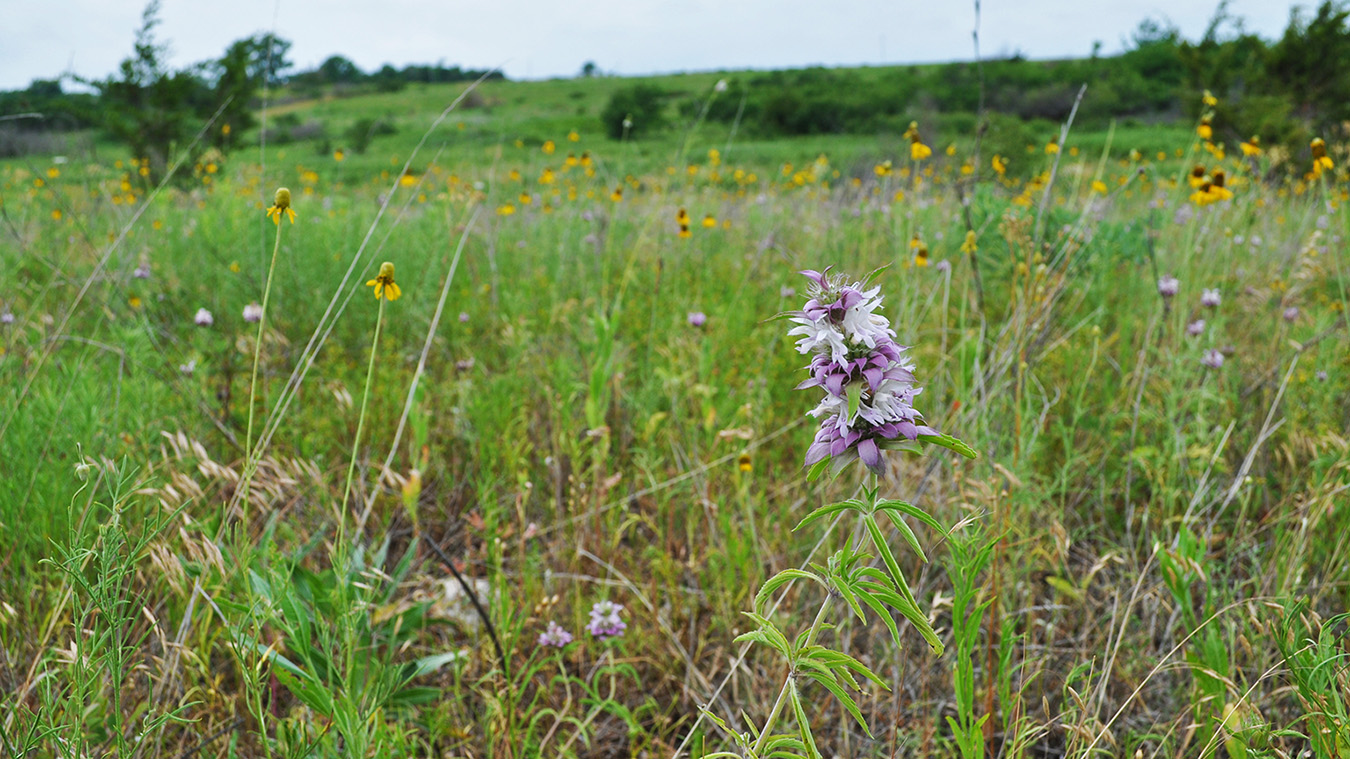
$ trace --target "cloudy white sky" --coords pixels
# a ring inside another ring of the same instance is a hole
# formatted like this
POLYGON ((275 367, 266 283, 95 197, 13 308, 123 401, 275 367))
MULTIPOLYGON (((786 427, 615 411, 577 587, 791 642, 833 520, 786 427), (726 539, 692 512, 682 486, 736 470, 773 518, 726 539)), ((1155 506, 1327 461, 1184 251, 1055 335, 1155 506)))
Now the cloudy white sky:
MULTIPOLYGON (((972 3, 954 0, 306 0, 163 0, 159 37, 170 44, 171 62, 175 67, 219 56, 229 42, 268 29, 293 42, 290 56, 299 69, 314 67, 331 54, 345 54, 367 72, 383 64, 434 63, 479 68, 501 66, 512 79, 572 75, 589 59, 608 72, 627 74, 700 70, 942 61, 971 58, 972 3)), ((31 80, 71 72, 95 79, 109 74, 130 51, 144 4, 143 0, 0 0, 0 89, 24 88, 31 80)), ((1143 17, 1168 18, 1191 40, 1202 35, 1218 0, 983 0, 982 54, 991 56, 1019 51, 1033 58, 1087 55, 1097 39, 1107 54, 1119 50, 1143 17)), ((1314 5, 1310 0, 1232 0, 1229 11, 1245 20, 1246 28, 1270 39, 1282 33, 1293 5, 1314 5)))

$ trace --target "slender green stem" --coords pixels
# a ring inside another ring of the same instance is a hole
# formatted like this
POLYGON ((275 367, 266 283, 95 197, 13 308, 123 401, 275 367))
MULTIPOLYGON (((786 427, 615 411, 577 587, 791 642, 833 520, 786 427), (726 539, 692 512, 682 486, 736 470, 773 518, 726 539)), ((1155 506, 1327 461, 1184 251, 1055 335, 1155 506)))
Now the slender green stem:
POLYGON ((341 511, 339 521, 339 544, 342 544, 345 525, 345 512, 347 500, 351 490, 356 462, 367 409, 370 391, 385 307, 386 299, 382 296, 379 300, 379 307, 370 356, 358 420, 358 424, 342 498, 339 504, 341 511))
MULTIPOLYGON (((769 736, 775 723, 787 701, 794 672, 789 672, 785 680, 775 703, 752 749, 757 756, 761 751, 769 736)), ((808 647, 813 644, 824 622, 826 613, 832 604, 833 598, 832 594, 826 597, 817 614, 809 631, 803 647, 808 647)))
POLYGON ((253 459, 252 438, 255 408, 256 385, 269 299, 281 238, 281 225, 278 218, 275 241, 266 279, 256 340, 255 345, 248 400, 248 415, 245 451, 245 470, 241 487, 244 508, 247 508, 249 483, 256 465, 253 459))

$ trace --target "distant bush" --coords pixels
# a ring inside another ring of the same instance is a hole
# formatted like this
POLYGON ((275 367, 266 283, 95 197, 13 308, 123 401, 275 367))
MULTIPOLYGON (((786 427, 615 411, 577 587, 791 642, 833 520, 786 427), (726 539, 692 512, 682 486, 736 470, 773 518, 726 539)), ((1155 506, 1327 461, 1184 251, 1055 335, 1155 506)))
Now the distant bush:
POLYGON ((393 124, 387 120, 367 117, 357 120, 343 132, 349 148, 358 154, 366 151, 375 136, 395 134, 397 130, 393 124))
POLYGON ((613 139, 619 139, 625 136, 635 138, 642 134, 658 131, 665 125, 664 107, 669 95, 666 91, 653 85, 642 83, 619 89, 614 92, 600 116, 604 131, 613 139), (631 124, 625 128, 625 121, 631 124))

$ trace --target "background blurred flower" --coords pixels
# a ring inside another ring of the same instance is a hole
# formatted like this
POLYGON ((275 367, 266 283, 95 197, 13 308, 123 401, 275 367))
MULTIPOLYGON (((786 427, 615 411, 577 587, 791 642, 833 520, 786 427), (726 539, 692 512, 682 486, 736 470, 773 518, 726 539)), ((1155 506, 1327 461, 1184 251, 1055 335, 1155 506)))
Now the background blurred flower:
POLYGON ((205 308, 200 308, 196 313, 194 317, 194 323, 198 326, 212 326, 214 322, 214 318, 210 311, 205 308))

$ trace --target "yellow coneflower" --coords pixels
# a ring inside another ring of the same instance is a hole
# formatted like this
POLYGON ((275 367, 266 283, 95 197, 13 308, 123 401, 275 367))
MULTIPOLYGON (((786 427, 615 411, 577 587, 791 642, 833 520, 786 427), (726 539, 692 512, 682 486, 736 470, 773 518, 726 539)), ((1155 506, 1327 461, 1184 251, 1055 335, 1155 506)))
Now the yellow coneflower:
POLYGON ((705 228, 715 228, 717 224, 715 217, 711 214, 706 214, 702 221, 702 226, 705 228))
POLYGON ((273 205, 267 209, 267 216, 273 220, 275 225, 279 225, 283 212, 293 225, 296 217, 295 211, 291 208, 291 194, 288 188, 284 187, 280 187, 275 192, 273 205))
POLYGON ((1131 149, 1129 156, 1129 160, 1132 162, 1138 162, 1143 159, 1143 154, 1137 149, 1131 149))
POLYGON ((59 209, 53 209, 51 212, 51 217, 53 221, 60 221, 63 217, 63 212, 59 209))
POLYGON ((1200 122, 1196 129, 1197 135, 1203 140, 1207 141, 1212 139, 1213 132, 1211 124, 1211 118, 1208 114, 1202 117, 1200 122))
POLYGON ((881 177, 889 176, 892 172, 892 163, 889 159, 883 162, 874 166, 874 172, 876 176, 881 177))
POLYGON ((508 174, 508 179, 511 181, 521 181, 522 177, 521 173, 516 169, 511 169, 508 174))
POLYGON ((1226 186, 1226 175, 1223 169, 1215 169, 1212 175, 1212 182, 1209 191, 1212 200, 1227 200, 1233 198, 1233 193, 1226 186))
POLYGON ((948 145, 945 151, 946 155, 950 157, 955 155, 957 150, 956 145, 953 143, 948 145))
POLYGON ((394 280, 394 265, 390 262, 383 262, 376 277, 365 284, 374 288, 374 295, 377 300, 382 297, 389 301, 397 300, 401 295, 401 290, 394 280))
POLYGON ((1217 105, 1218 101, 1216 97, 1207 89, 1203 90, 1202 102, 1207 107, 1213 107, 1217 105))
POLYGON ((1258 136, 1253 135, 1249 140, 1240 143, 1240 149, 1245 157, 1251 157, 1260 156, 1262 152, 1260 145, 1260 141, 1258 136))
POLYGON ((519 196, 519 201, 522 206, 526 206, 531 204, 533 199, 529 193, 523 192, 519 196))
POLYGON ((1053 155, 1058 153, 1060 148, 1056 138, 1052 138, 1045 146, 1045 153, 1048 155, 1053 155))
POLYGON ((555 152, 556 148, 555 143, 551 140, 546 140, 543 144, 541 150, 547 155, 551 155, 555 152))
POLYGON ((610 196, 611 201, 616 203, 622 201, 623 197, 623 190, 622 186, 616 186, 612 192, 610 196))
POLYGON ((1200 164, 1196 164, 1192 169, 1189 175, 1188 182, 1192 188, 1198 188, 1208 179, 1205 167, 1200 164))
POLYGON ((916 267, 924 267, 928 266, 929 252, 925 243, 915 234, 910 241, 910 248, 915 251, 913 262, 916 267))
POLYGON ((752 460, 750 454, 747 452, 742 452, 738 458, 738 467, 740 472, 747 473, 752 472, 752 460))
POLYGON ((341 162, 345 159, 345 152, 341 149, 336 149, 333 154, 334 161, 341 162))
POLYGON ((1212 202, 1216 199, 1212 192, 1213 183, 1211 177, 1205 175, 1195 191, 1191 194, 1190 200, 1198 206, 1204 206, 1212 202))
POLYGON ((566 138, 571 142, 577 142, 581 139, 579 133, 575 130, 571 130, 566 138))
POLYGON ((1327 154, 1326 143, 1322 138, 1318 137, 1311 141, 1310 146, 1314 163, 1314 173, 1319 174, 1323 170, 1330 170, 1334 168, 1334 164, 1331 158, 1327 154))
POLYGON ((911 143, 911 159, 915 161, 921 161, 931 156, 932 152, 931 148, 924 143, 920 134, 917 123, 912 121, 903 136, 909 139, 911 143))
POLYGON ((568 168, 574 167, 578 165, 578 160, 574 153, 568 153, 564 161, 564 166, 568 168))
POLYGON ((1001 155, 995 154, 991 160, 991 165, 994 171, 1001 177, 1005 175, 1007 170, 1007 166, 1005 161, 1001 155))
POLYGON ((1105 195, 1109 191, 1107 186, 1102 180, 1095 180, 1091 183, 1091 187, 1094 192, 1105 195))
POLYGON ((400 186, 405 187, 411 187, 416 185, 419 181, 417 177, 410 173, 404 173, 399 179, 400 186))
POLYGON ((497 214, 501 216, 508 216, 514 214, 516 210, 515 205, 508 203, 500 205, 497 209, 497 214))
POLYGON ((580 157, 580 164, 584 167, 590 167, 592 164, 592 159, 588 151, 584 151, 580 157))

